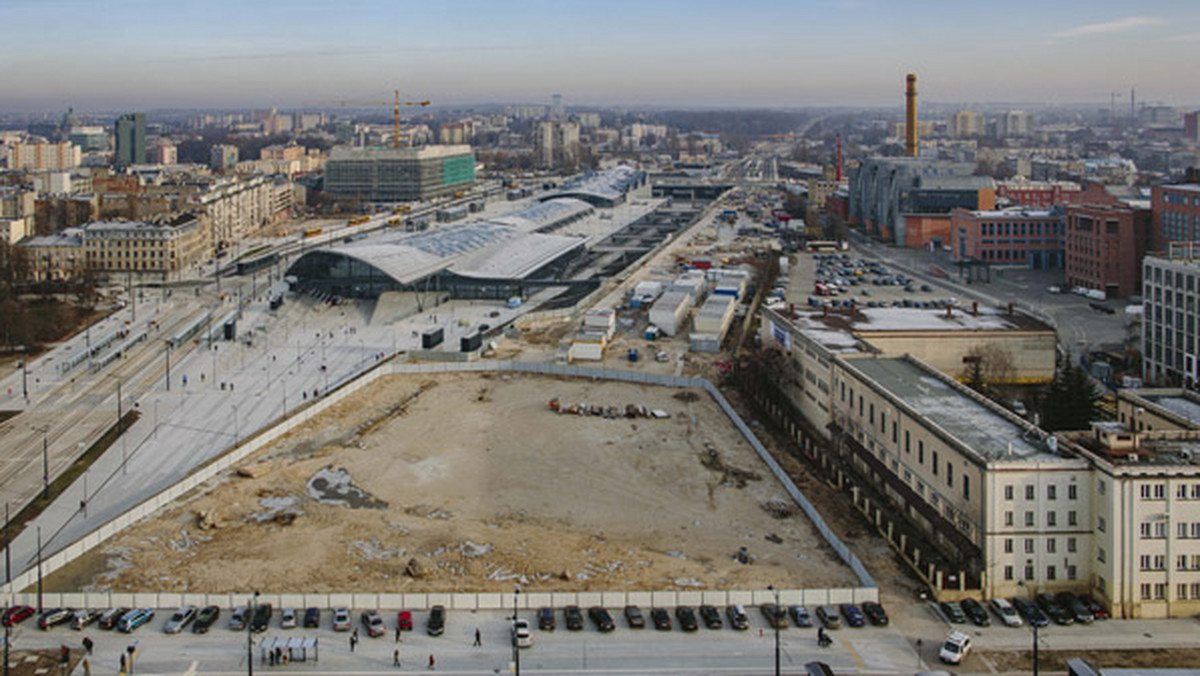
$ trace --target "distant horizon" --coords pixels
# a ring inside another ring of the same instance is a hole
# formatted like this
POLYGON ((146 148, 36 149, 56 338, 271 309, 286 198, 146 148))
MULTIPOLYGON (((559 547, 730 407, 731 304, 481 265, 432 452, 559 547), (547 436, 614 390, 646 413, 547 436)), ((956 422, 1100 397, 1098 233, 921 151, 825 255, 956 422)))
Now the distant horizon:
POLYGON ((394 0, 347 0, 336 7, 313 0, 212 1, 200 4, 161 3, 154 0, 6 0, 0 7, 0 23, 10 28, 0 48, 5 83, 0 111, 29 114, 74 108, 79 111, 297 109, 307 101, 391 99, 392 90, 453 109, 493 99, 532 102, 507 105, 546 105, 556 92, 571 106, 677 109, 884 108, 902 106, 904 74, 917 72, 922 101, 972 104, 979 101, 1045 102, 1045 106, 1107 105, 1114 91, 1127 107, 1129 90, 1136 87, 1138 101, 1183 106, 1196 96, 1189 67, 1200 53, 1200 4, 1145 0, 1135 6, 1115 0, 1011 1, 1000 6, 933 0, 905 4, 879 0, 744 0, 735 4, 713 0, 608 0, 603 6, 523 0, 500 3, 466 0, 448 4, 394 0))

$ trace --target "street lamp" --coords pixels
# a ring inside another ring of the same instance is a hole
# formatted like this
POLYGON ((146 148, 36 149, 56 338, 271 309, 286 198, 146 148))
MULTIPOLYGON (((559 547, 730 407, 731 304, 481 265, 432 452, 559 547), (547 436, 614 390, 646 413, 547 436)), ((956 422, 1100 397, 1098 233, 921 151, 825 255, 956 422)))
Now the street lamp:
POLYGON ((252 635, 253 620, 259 595, 259 591, 256 590, 253 595, 253 601, 248 599, 248 611, 246 620, 247 636, 247 656, 248 676, 253 676, 253 657, 252 648, 253 644, 252 635))
POLYGON ((516 624, 518 617, 518 600, 521 588, 517 585, 514 589, 514 612, 513 617, 512 640, 514 655, 515 676, 520 676, 520 645, 519 647, 516 631, 516 624))
MULTIPOLYGON (((1039 657, 1038 624, 1030 618, 1029 623, 1032 630, 1033 641, 1032 654, 1032 663, 1033 661, 1032 672, 1033 676, 1038 676, 1039 672, 1039 657)), ((1016 585, 1024 591, 1024 580, 1018 580, 1016 585)))
POLYGON ((768 591, 772 592, 774 596, 774 605, 772 613, 771 623, 774 628, 774 672, 775 676, 780 676, 780 653, 779 630, 780 621, 779 614, 780 609, 779 604, 779 595, 778 590, 773 587, 773 585, 768 585, 768 591))

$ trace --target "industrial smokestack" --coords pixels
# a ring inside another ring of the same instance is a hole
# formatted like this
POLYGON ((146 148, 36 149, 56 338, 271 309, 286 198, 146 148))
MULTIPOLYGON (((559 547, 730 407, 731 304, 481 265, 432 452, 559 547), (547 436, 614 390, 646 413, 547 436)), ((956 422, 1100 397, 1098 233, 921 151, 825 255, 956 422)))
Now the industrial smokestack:
POLYGON ((840 133, 836 137, 837 150, 836 163, 836 181, 840 184, 843 179, 843 168, 842 145, 842 139, 840 133))
POLYGON ((917 113, 917 75, 910 72, 907 76, 906 101, 906 156, 915 158, 918 154, 917 113))

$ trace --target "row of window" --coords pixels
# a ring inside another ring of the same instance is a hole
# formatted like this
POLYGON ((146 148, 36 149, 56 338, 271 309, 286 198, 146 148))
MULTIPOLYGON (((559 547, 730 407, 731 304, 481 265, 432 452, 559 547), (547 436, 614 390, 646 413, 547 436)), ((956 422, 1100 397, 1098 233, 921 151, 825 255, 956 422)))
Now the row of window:
MULTIPOLYGON (((1046 499, 1052 501, 1057 500, 1059 493, 1059 487, 1053 483, 1046 486, 1046 499)), ((1068 484, 1066 494, 1066 500, 1076 500, 1078 497, 1077 485, 1073 484, 1068 484)), ((1024 488, 1024 495, 1026 500, 1034 500, 1036 496, 1036 486, 1027 484, 1024 488)), ((1006 501, 1010 501, 1014 500, 1015 494, 1015 489, 1013 485, 1004 485, 1004 497, 1006 501)))
MULTIPOLYGON (((1054 565, 1048 565, 1046 568, 1045 580, 1052 581, 1057 579, 1058 568, 1054 565)), ((1064 579, 1071 580, 1077 580, 1077 567, 1069 564, 1064 567, 1066 575, 1064 579)), ((1027 564, 1024 568, 1024 575, 1022 579, 1030 582, 1035 580, 1035 567, 1027 564)), ((1009 581, 1014 581, 1014 566, 1007 564, 1004 568, 1004 580, 1009 581)))
POLYGON ((981 223, 979 232, 984 236, 1005 236, 1014 235, 1018 236, 1031 235, 1060 235, 1064 233, 1064 224, 1060 222, 1013 223, 981 223))
MULTIPOLYGON (((1059 525, 1057 516, 1058 512, 1051 510, 1046 512, 1045 527, 1056 527, 1059 525)), ((1024 526, 1030 528, 1036 527, 1036 517, 1035 512, 1031 510, 1024 511, 1024 526)), ((1004 526, 1012 528, 1015 524, 1015 516, 1013 511, 1009 510, 1004 512, 1004 526)), ((1077 513, 1074 509, 1067 511, 1067 526, 1078 526, 1078 521, 1077 513)))
MULTIPOLYGON (((1036 554, 1036 538, 1023 538, 1024 549, 1024 553, 1029 554, 1036 554)), ((1045 552, 1051 554, 1057 553, 1057 538, 1050 537, 1045 540, 1045 552)), ((1077 537, 1068 537, 1066 540, 1066 553, 1077 553, 1077 537)), ((1014 538, 1005 538, 1003 542, 1003 547, 1004 553, 1009 554, 1014 553, 1014 538)))

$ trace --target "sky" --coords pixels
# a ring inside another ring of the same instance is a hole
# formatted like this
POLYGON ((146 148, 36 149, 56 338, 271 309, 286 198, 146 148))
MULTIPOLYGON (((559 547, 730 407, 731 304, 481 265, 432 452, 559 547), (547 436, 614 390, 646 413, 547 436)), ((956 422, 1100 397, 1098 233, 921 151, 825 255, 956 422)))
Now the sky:
POLYGON ((63 110, 98 111, 168 108, 293 108, 309 102, 391 99, 394 88, 407 97, 449 106, 485 103, 548 103, 552 93, 561 93, 568 105, 723 107, 877 106, 902 104, 905 72, 917 72, 922 102, 990 102, 1109 103, 1111 93, 1137 89, 1139 101, 1199 106, 1200 3, 1193 0, 1008 0, 1004 2, 917 0, 323 0, 0 0, 0 111, 63 110))

